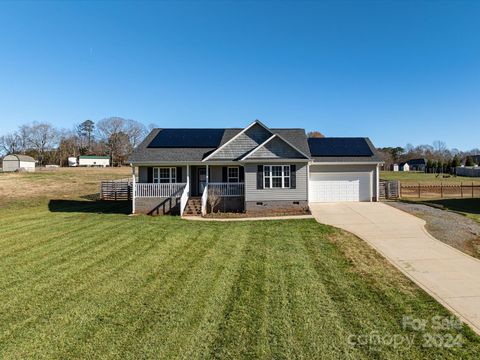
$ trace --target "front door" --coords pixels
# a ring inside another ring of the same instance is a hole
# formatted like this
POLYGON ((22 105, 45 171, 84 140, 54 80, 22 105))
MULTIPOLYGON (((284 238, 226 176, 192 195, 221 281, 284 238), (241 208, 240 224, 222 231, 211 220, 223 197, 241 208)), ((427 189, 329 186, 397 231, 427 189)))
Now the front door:
POLYGON ((202 167, 197 169, 198 187, 198 194, 201 195, 202 195, 206 185, 206 168, 202 167))

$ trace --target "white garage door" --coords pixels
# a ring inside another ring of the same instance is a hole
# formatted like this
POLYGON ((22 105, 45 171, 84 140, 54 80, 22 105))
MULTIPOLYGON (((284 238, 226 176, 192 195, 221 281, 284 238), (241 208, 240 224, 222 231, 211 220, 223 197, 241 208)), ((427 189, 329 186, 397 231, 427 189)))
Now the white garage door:
POLYGON ((310 173, 309 190, 309 196, 310 202, 325 202, 358 201, 371 201, 371 178, 370 173, 350 172, 348 173, 310 173))

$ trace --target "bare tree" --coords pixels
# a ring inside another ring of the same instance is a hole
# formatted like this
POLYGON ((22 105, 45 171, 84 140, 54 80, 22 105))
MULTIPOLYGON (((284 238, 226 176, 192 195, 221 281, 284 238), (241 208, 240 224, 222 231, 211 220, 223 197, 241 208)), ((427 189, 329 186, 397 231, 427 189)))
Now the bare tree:
POLYGON ((42 123, 34 122, 30 128, 30 132, 28 135, 28 145, 39 154, 40 159, 39 159, 41 166, 43 163, 43 158, 46 151, 51 149, 55 146, 58 139, 58 132, 54 127, 47 123, 42 123))
POLYGON ((221 196, 220 192, 216 189, 212 187, 208 189, 208 198, 207 198, 211 211, 211 212, 215 212, 217 209, 217 208, 221 201, 221 196))
POLYGON ((12 154, 17 153, 20 149, 21 144, 20 143, 20 139, 17 133, 9 133, 0 137, 0 152, 7 154, 12 154))
POLYGON ((25 124, 20 126, 17 132, 16 132, 19 138, 19 152, 20 152, 24 154, 27 150, 29 146, 29 138, 32 131, 32 130, 31 126, 25 124))
POLYGON ((107 146, 112 159, 112 163, 120 164, 124 162, 135 146, 137 146, 144 138, 147 132, 146 127, 142 124, 134 120, 126 119, 119 117, 111 117, 100 120, 97 124, 97 131, 99 138, 103 140, 107 146))
POLYGON ((311 131, 307 133, 307 137, 310 138, 323 138, 325 137, 321 132, 317 131, 311 131))
POLYGON ((129 139, 132 149, 136 147, 145 137, 147 134, 147 130, 145 126, 141 123, 137 121, 129 119, 130 120, 126 120, 125 128, 125 132, 127 135, 129 139))
POLYGON ((150 123, 147 127, 148 131, 152 131, 153 129, 158 128, 158 125, 154 123, 150 123))

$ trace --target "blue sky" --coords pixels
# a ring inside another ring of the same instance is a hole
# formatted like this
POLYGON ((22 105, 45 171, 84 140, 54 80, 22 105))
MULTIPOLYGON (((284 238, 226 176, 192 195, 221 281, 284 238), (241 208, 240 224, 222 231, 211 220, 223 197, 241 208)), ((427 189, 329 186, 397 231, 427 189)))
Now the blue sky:
POLYGON ((120 116, 164 127, 243 127, 257 118, 272 127, 302 127, 323 132, 328 136, 368 136, 379 146, 431 143, 435 140, 444 140, 448 146, 465 150, 480 146, 478 131, 480 116, 480 2, 357 1, 281 2, 196 2, 131 3, 127 2, 1 2, 0 10, 0 133, 14 130, 20 124, 33 121, 46 121, 66 129, 86 119, 98 120, 110 116, 120 116))

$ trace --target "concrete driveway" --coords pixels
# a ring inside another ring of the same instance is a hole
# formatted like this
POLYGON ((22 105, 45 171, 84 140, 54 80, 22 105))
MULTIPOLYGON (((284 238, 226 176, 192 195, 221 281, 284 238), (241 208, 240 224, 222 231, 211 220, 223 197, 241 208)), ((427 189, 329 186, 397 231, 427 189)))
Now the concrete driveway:
POLYGON ((398 268, 447 308, 456 314, 472 327, 480 335, 480 261, 469 256, 433 238, 425 229, 423 220, 383 203, 319 203, 311 205, 312 213, 318 222, 327 224, 344 229, 355 234, 366 241, 398 268))

